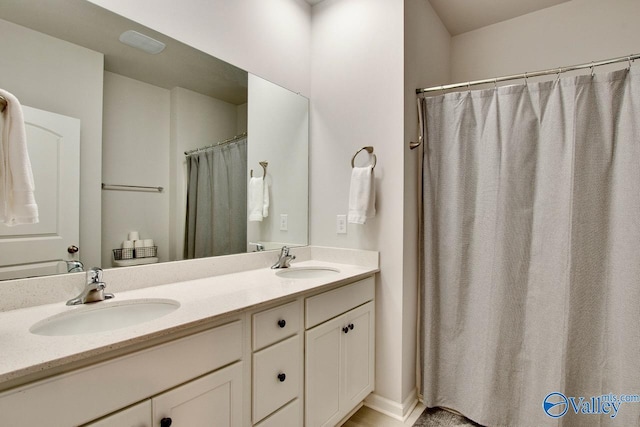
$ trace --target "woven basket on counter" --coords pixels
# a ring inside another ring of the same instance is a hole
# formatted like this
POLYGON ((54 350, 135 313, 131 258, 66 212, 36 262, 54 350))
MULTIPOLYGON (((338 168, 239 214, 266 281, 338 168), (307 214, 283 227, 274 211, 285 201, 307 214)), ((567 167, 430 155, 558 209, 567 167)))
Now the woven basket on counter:
POLYGON ((157 257, 157 246, 150 246, 152 247, 129 248, 117 249, 113 249, 113 254, 114 260, 118 261, 122 260, 138 258, 157 257))

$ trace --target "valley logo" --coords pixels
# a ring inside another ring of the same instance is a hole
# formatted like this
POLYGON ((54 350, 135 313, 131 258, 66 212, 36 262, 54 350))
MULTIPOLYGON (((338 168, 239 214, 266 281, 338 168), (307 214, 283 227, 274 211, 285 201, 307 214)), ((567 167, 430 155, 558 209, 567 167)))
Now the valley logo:
POLYGON ((592 415, 609 415, 612 419, 616 417, 620 408, 622 403, 640 402, 640 395, 615 395, 611 393, 604 395, 589 398, 581 397, 568 397, 559 392, 552 392, 545 397, 542 403, 542 408, 547 415, 552 418, 561 418, 571 409, 575 414, 592 415))
POLYGON ((543 409, 547 415, 553 418, 559 418, 565 415, 569 408, 568 400, 562 393, 554 392, 547 395, 543 401, 543 409))

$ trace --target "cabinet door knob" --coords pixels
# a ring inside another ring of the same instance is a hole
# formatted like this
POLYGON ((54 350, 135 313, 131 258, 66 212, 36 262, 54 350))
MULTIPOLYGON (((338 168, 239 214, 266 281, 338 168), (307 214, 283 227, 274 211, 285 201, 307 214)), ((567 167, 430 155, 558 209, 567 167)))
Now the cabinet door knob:
POLYGON ((348 326, 349 329, 352 330, 354 329, 354 324, 352 323, 351 322, 348 326))
POLYGON ((342 330, 345 334, 349 332, 349 328, 346 326, 342 328, 342 330))
POLYGON ((162 418, 160 422, 160 427, 170 427, 172 424, 172 419, 167 417, 166 418, 162 418))
POLYGON ((286 325, 286 321, 283 319, 279 319, 277 323, 280 328, 284 328, 286 325))
POLYGON ((286 378, 286 377, 285 373, 279 373, 277 377, 280 382, 284 382, 286 378))

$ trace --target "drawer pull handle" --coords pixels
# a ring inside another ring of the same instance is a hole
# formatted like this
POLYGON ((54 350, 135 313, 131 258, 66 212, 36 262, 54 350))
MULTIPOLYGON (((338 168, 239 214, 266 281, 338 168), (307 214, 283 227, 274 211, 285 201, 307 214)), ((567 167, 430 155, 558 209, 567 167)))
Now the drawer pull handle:
POLYGON ((342 330, 346 335, 349 331, 349 328, 346 326, 342 328, 342 330))
POLYGON ((170 427, 172 424, 172 419, 167 417, 168 418, 162 418, 160 422, 160 426, 163 427, 170 427))
POLYGON ((284 328, 286 325, 286 321, 283 319, 279 319, 277 323, 280 328, 284 328))
POLYGON ((286 378, 286 377, 285 373, 279 373, 277 377, 280 382, 284 382, 286 378))
POLYGON ((354 324, 352 323, 351 322, 348 326, 350 330, 353 330, 354 328, 354 324))

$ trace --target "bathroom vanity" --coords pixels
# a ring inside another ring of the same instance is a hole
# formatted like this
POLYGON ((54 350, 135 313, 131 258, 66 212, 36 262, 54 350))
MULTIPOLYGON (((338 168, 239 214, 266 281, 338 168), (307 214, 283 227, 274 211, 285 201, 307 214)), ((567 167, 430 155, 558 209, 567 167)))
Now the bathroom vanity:
POLYGON ((0 334, 4 348, 10 349, 0 363, 0 412, 3 424, 14 426, 50 425, 57 426, 87 425, 92 426, 258 426, 263 427, 334 426, 356 408, 374 388, 375 274, 378 270, 377 253, 354 251, 301 248, 292 269, 273 270, 266 267, 118 292, 115 299, 81 307, 65 307, 63 302, 0 312, 0 334), (178 302, 179 308, 156 319, 112 330, 55 336, 56 331, 44 336, 32 333, 33 327, 66 316, 68 312, 93 310, 108 305, 167 300, 178 302))

